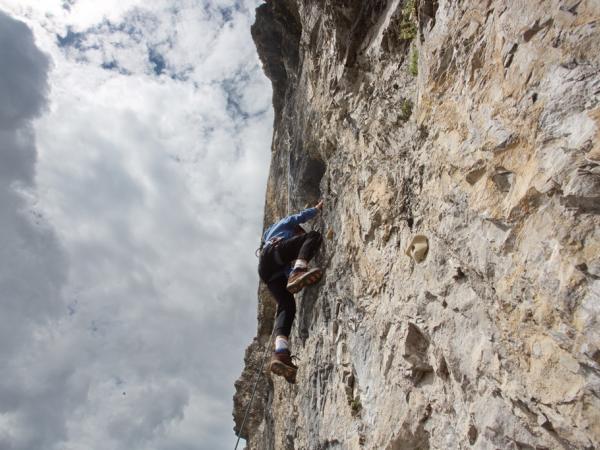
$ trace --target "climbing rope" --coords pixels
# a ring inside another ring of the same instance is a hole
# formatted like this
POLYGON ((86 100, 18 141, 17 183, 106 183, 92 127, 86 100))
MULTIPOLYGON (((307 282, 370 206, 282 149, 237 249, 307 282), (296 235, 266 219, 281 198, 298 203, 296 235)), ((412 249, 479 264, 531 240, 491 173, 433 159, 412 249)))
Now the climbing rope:
POLYGON ((238 446, 245 423, 250 410, 251 405, 253 401, 260 376, 261 371, 264 367, 265 361, 266 356, 268 355, 268 351, 271 345, 271 342, 275 331, 275 327, 273 327, 273 330, 268 341, 264 352, 262 357, 261 362, 256 373, 255 380, 250 400, 246 409, 240 429, 238 433, 237 438, 236 444, 234 450, 237 450, 238 446))

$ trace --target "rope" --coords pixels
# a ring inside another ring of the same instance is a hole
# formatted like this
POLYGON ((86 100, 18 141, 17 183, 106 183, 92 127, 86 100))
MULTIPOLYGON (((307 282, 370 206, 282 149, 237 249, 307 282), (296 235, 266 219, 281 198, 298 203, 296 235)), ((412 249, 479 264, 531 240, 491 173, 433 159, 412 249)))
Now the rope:
POLYGON ((261 362, 259 366, 255 377, 255 381, 250 400, 246 409, 243 420, 238 433, 237 438, 236 444, 234 450, 237 450, 238 446, 245 423, 254 397, 262 369, 264 369, 265 359, 268 353, 275 330, 274 326, 272 332, 265 348, 261 362))

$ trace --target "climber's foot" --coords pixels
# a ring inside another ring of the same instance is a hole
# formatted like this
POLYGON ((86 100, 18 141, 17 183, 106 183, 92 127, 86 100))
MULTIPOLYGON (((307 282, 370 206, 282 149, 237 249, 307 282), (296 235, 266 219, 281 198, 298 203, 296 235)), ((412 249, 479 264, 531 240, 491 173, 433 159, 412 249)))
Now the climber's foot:
POLYGON ((284 377, 288 383, 295 384, 296 380, 297 367, 293 364, 291 355, 289 350, 284 350, 277 352, 273 352, 273 354, 270 363, 270 370, 275 374, 284 377))
POLYGON ((288 281, 287 285, 287 289, 290 293, 294 294, 298 292, 305 287, 313 284, 317 282, 321 279, 322 275, 322 270, 318 268, 307 269, 305 268, 303 269, 294 269, 290 275, 288 281))

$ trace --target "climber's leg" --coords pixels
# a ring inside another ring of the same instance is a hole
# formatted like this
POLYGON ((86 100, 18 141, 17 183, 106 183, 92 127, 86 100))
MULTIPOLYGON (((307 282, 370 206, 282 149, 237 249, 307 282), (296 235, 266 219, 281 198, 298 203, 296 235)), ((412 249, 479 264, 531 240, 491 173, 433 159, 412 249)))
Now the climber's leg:
POLYGON ((277 375, 282 376, 290 383, 295 383, 296 381, 297 366, 293 364, 292 357, 289 350, 278 352, 274 352, 271 358, 270 365, 270 371, 277 375))
POLYGON ((283 335, 277 335, 275 341, 275 352, 281 352, 285 350, 289 350, 289 346, 288 337, 283 335))
POLYGON ((275 344, 275 350, 272 356, 270 364, 270 368, 273 373, 284 377, 288 382, 293 383, 295 382, 297 367, 292 363, 288 340, 295 315, 296 309, 295 301, 293 296, 286 288, 286 278, 282 276, 275 279, 266 285, 277 302, 278 306, 276 315, 275 328, 274 333, 276 337, 275 344))
POLYGON ((322 240, 320 233, 316 231, 311 231, 307 233, 284 241, 278 246, 277 250, 282 260, 287 263, 293 263, 293 269, 288 280, 287 289, 292 293, 296 293, 306 286, 313 284, 319 281, 322 276, 322 271, 318 268, 308 269, 308 263, 314 256, 320 247, 322 240))
POLYGON ((288 279, 287 288, 288 291, 293 294, 297 293, 305 287, 317 283, 322 277, 322 270, 316 267, 310 269, 306 268, 302 268, 294 269, 291 273, 288 279))
POLYGON ((286 288, 286 278, 282 276, 267 283, 267 287, 275 299, 278 306, 276 314, 275 327, 275 336, 289 336, 296 311, 296 304, 293 296, 286 288))
POLYGON ((277 251, 282 261, 287 264, 291 264, 298 259, 308 262, 314 257, 320 246, 322 241, 321 234, 316 231, 310 231, 310 232, 290 238, 281 242, 277 246, 277 251))

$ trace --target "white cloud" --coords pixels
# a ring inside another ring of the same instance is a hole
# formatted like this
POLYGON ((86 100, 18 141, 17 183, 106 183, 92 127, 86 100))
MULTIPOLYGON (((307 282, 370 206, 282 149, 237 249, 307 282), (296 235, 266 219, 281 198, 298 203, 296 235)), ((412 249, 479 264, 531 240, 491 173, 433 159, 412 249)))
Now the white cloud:
MULTIPOLYGON (((256 261, 253 252, 259 240, 271 135, 270 86, 259 68, 249 30, 256 2, 212 1, 209 5, 199 1, 115 2, 74 1, 68 10, 52 2, 0 0, 0 6, 25 20, 35 31, 37 44, 53 57, 50 73, 47 59, 34 47, 30 31, 21 23, 18 31, 0 33, 1 47, 25 45, 33 65, 15 66, 14 78, 33 100, 30 106, 6 108, 3 118, 20 113, 22 128, 7 123, 1 139, 13 148, 11 170, 0 169, 0 226, 7 244, 0 251, 0 282, 9 283, 14 293, 9 302, 2 300, 0 359, 9 361, 0 371, 0 449, 154 449, 229 448, 233 440, 231 417, 233 382, 241 370, 244 347, 255 330, 256 261), (153 47, 164 61, 164 73, 156 74, 157 57, 148 52, 153 47), (51 88, 47 105, 44 100, 46 76, 51 88), (35 124, 35 141, 30 121, 44 111, 35 124)), ((8 95, 1 85, 0 100, 8 95)))

